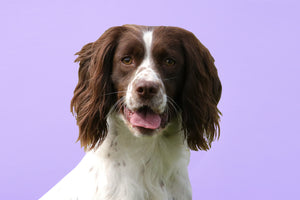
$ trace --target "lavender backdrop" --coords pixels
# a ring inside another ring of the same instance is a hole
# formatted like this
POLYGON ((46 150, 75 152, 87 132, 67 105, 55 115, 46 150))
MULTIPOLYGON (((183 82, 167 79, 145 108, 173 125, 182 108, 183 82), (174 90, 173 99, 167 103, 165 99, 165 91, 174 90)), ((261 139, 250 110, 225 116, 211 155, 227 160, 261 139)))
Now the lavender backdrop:
POLYGON ((188 1, 164 0, 141 1, 137 0, 117 1, 60 0, 44 1, 20 1, 11 0, 0 3, 1 42, 0 85, 0 137, 1 141, 0 190, 0 199, 25 200, 37 199, 54 185, 78 163, 84 154, 76 140, 78 132, 75 120, 68 109, 73 90, 77 81, 77 64, 73 63, 75 53, 85 44, 95 40, 109 27, 129 23, 149 25, 170 25, 183 27, 193 32, 208 47, 215 58, 223 86, 223 93, 219 107, 223 114, 221 125, 221 137, 209 152, 193 152, 189 168, 194 199, 217 200, 248 200, 259 199, 263 200, 300 199, 300 166, 299 91, 300 24, 299 2, 288 0, 277 1, 273 0, 252 0, 238 1, 208 0, 188 1))

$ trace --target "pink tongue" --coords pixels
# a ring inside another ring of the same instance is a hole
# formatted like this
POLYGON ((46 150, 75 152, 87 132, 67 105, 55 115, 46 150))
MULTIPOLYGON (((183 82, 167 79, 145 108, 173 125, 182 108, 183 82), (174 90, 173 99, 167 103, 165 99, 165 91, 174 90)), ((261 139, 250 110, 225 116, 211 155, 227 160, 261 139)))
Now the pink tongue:
POLYGON ((160 127, 161 121, 161 117, 157 114, 151 111, 142 112, 136 111, 137 112, 133 112, 130 118, 130 123, 134 126, 141 127, 149 129, 156 129, 160 127))

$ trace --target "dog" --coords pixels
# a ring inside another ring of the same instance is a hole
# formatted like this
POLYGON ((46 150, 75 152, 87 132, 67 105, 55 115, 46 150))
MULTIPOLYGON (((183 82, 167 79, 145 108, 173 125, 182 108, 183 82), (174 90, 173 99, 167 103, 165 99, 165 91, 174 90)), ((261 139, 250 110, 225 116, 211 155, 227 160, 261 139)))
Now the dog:
POLYGON ((189 162, 190 150, 208 150, 214 140, 219 138, 220 128, 219 124, 221 113, 217 107, 221 95, 222 87, 213 58, 207 48, 196 38, 194 34, 182 28, 165 26, 153 26, 123 25, 108 29, 97 41, 87 44, 77 53, 78 57, 74 62, 79 62, 79 78, 71 103, 71 111, 75 114, 79 130, 78 140, 87 153, 80 163, 56 185, 39 200, 192 200, 192 194, 187 167, 189 162))

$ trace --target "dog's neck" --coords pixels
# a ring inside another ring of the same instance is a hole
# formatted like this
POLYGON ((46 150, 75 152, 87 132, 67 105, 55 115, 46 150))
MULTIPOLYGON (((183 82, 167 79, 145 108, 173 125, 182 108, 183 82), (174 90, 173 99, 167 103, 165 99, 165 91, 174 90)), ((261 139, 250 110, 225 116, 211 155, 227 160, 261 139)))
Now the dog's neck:
POLYGON ((148 164, 152 160, 156 162, 156 165, 160 164, 169 167, 168 164, 172 163, 173 166, 175 161, 187 156, 181 155, 181 154, 189 151, 186 145, 181 128, 180 123, 177 122, 181 119, 173 119, 169 124, 163 131, 152 136, 135 136, 128 127, 123 120, 121 115, 113 113, 114 114, 110 114, 108 121, 109 127, 108 131, 109 133, 105 140, 95 152, 103 157, 105 157, 113 162, 117 162, 117 159, 121 159, 132 160, 135 165, 139 162, 140 164, 144 165, 148 164))
POLYGON ((98 157, 99 165, 98 170, 102 170, 99 180, 99 184, 106 183, 106 187, 111 188, 111 194, 108 190, 108 195, 112 195, 117 191, 122 193, 125 188, 118 188, 117 185, 128 186, 127 190, 137 190, 132 192, 136 196, 132 199, 145 199, 145 195, 165 197, 164 195, 171 194, 162 191, 173 191, 173 183, 178 185, 178 181, 183 184, 189 185, 187 170, 189 159, 189 151, 182 137, 182 133, 177 119, 171 121, 164 131, 153 136, 148 136, 138 137, 132 134, 118 114, 111 114, 108 121, 109 125, 109 133, 104 141, 97 150, 91 150, 88 154, 98 157))

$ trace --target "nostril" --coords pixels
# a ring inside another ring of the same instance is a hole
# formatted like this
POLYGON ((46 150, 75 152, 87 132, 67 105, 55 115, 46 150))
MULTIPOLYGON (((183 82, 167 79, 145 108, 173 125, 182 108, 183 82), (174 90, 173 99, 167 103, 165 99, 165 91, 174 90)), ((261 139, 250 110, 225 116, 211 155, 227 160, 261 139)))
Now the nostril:
POLYGON ((136 91, 137 91, 138 94, 143 94, 145 90, 144 89, 143 87, 138 87, 136 91))
POLYGON ((158 90, 158 86, 156 85, 152 85, 149 89, 149 94, 151 94, 155 95, 156 94, 158 90))

